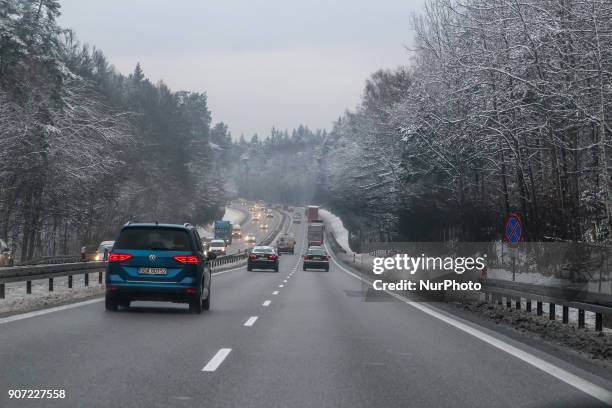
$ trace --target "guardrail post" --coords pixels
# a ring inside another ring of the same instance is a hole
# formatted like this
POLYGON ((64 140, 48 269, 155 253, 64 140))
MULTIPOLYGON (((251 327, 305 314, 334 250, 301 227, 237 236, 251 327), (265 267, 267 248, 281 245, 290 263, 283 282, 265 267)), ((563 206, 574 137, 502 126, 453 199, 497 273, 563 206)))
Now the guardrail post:
POLYGON ((578 327, 580 328, 584 328, 585 326, 585 312, 583 309, 579 309, 578 312, 578 327))
POLYGON ((506 307, 508 308, 512 308, 512 303, 511 298, 512 297, 508 296, 506 298, 506 307))
POLYGON ((68 275, 68 288, 72 289, 73 285, 73 275, 69 274, 71 275, 68 275))
POLYGON ((596 314, 595 312, 595 330, 598 331, 602 331, 603 327, 603 316, 601 312, 597 312, 596 314))
POLYGON ((549 306, 549 320, 555 320, 556 318, 556 310, 555 305, 554 303, 550 303, 549 306))
POLYGON ((103 278, 103 273, 101 270, 98 275, 98 283, 101 284, 102 284, 103 278))
POLYGON ((5 285, 4 283, 0 283, 0 299, 4 299, 5 297, 5 285))
POLYGON ((531 301, 530 299, 526 299, 526 310, 527 312, 531 312, 532 310, 532 306, 531 301))
POLYGON ((29 279, 26 283, 26 292, 27 294, 31 294, 32 290, 32 284, 30 280, 29 279))
POLYGON ((541 301, 537 301, 537 312, 536 312, 538 316, 542 316, 543 314, 543 305, 541 301))
POLYGON ((519 297, 516 299, 515 306, 518 311, 519 310, 521 309, 521 297, 519 297))
POLYGON ((562 321, 565 325, 566 324, 569 322, 569 307, 567 306, 563 306, 562 310, 563 318, 562 316, 562 321))
POLYGON ((87 273, 85 273, 84 278, 84 286, 89 286, 89 274, 87 273))
POLYGON ((496 294, 497 298, 497 303, 498 305, 502 305, 502 296, 498 294, 497 296, 496 294))
POLYGON ((53 277, 50 277, 49 280, 49 292, 53 291, 54 290, 54 286, 53 277))

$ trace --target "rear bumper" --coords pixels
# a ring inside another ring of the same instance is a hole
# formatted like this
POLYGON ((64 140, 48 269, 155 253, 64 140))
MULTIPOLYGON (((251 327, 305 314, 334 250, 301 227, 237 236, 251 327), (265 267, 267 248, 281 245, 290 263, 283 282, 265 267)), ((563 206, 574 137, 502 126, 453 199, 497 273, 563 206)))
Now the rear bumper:
POLYGON ((124 282, 120 283, 107 283, 106 288, 106 295, 111 296, 118 300, 136 300, 165 301, 178 302, 182 303, 191 301, 198 298, 199 294, 199 287, 185 284, 165 283, 124 282))
POLYGON ((272 261, 248 261, 248 266, 254 269, 276 269, 278 266, 278 262, 272 261))
POLYGON ((278 252, 294 252, 294 247, 292 246, 288 247, 277 247, 278 252))
POLYGON ((320 269, 328 269, 329 267, 329 262, 327 261, 304 261, 303 267, 307 268, 320 269))

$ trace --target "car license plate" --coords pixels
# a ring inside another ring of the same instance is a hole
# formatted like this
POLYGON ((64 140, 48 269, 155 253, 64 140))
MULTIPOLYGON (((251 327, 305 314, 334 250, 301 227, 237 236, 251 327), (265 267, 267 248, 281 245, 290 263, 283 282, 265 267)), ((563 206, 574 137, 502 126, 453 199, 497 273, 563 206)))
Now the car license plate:
POLYGON ((321 260, 321 257, 318 257, 316 256, 311 259, 315 260, 321 260))
POLYGON ((156 268, 142 267, 140 268, 139 269, 139 274, 150 275, 166 275, 167 273, 167 269, 165 268, 156 268))

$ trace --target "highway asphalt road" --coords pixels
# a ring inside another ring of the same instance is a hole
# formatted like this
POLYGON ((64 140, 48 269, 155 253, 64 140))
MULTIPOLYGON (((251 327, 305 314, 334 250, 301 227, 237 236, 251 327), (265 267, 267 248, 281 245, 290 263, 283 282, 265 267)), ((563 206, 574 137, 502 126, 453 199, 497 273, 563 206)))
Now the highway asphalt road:
MULTIPOLYGON (((247 272, 245 267, 213 276, 212 311, 199 315, 188 314, 185 305, 138 302, 130 309, 114 313, 106 312, 101 301, 20 320, 0 323, 0 407, 394 407, 592 407, 605 405, 595 397, 606 398, 610 383, 493 332, 444 314, 450 320, 467 326, 463 329, 412 305, 391 298, 386 301, 362 301, 361 282, 335 263, 328 272, 302 271, 300 249, 294 255, 282 254, 279 272, 263 271, 247 272), (66 400, 8 400, 8 389, 41 389, 66 389, 66 400), (532 358, 547 363, 532 365, 524 360, 532 358)), ((292 226, 298 237, 298 247, 303 247, 304 224, 292 226)))

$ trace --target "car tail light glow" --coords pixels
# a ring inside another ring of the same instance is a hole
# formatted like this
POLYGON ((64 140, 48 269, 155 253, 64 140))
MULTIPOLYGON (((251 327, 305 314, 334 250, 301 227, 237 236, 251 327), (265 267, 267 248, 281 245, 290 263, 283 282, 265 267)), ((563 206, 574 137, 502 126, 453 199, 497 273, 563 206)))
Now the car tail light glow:
POLYGON ((132 258, 132 255, 130 254, 114 253, 110 253, 108 257, 108 262, 123 262, 128 260, 132 258))
POLYGON ((179 255, 173 257, 174 260, 180 263, 185 264, 195 265, 199 263, 199 259, 197 256, 189 255, 179 255))
POLYGON ((252 259, 256 259, 257 255, 253 253, 251 253, 250 255, 249 253, 249 258, 252 259))
POLYGON ((277 260, 277 256, 275 255, 269 255, 268 258, 270 260, 277 260))

